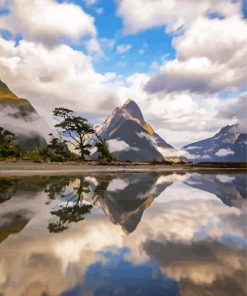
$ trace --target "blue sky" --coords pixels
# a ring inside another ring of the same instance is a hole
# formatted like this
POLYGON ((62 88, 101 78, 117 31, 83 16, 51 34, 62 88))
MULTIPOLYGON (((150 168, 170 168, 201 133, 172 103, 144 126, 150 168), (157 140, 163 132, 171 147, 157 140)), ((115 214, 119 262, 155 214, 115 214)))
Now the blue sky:
MULTIPOLYGON (((95 17, 95 24, 97 28, 99 41, 101 40, 105 56, 102 58, 94 60, 94 65, 96 70, 101 73, 111 72, 115 72, 121 75, 127 76, 137 72, 146 73, 153 73, 156 69, 155 65, 163 64, 165 61, 174 59, 176 55, 176 51, 172 44, 174 33, 167 34, 164 26, 159 26, 133 34, 128 35, 124 33, 124 26, 123 21, 117 14, 117 1, 111 0, 104 1, 102 0, 96 0, 94 4, 89 5, 86 0, 71 0, 70 2, 77 4, 85 11, 95 17), (117 53, 116 49, 118 45, 130 45, 131 47, 128 51, 122 54, 117 53), (114 41, 114 46, 109 48, 106 44, 106 38, 109 42, 114 41)), ((221 13, 214 12, 208 13, 208 17, 213 19, 216 18, 223 19, 224 17, 221 13)), ((247 0, 242 0, 242 14, 245 19, 247 16, 247 0)), ((73 48, 84 51, 84 50, 81 44, 70 44, 73 48)), ((57 2, 62 3, 67 1, 61 0, 57 0, 57 2)), ((242 89, 246 91, 246 86, 242 89)))
POLYGON ((58 106, 62 106, 78 110, 94 124, 99 124, 116 107, 121 105, 129 98, 135 100, 142 110, 145 118, 166 141, 176 147, 182 146, 211 136, 224 126, 229 124, 240 123, 243 127, 247 126, 243 111, 246 107, 247 77, 247 68, 244 62, 247 58, 247 0, 197 1, 163 0, 25 0, 24 4, 17 0, 0 2, 0 77, 18 96, 28 98, 41 115, 52 125, 51 110, 58 106))
MULTIPOLYGON (((101 73, 110 72, 115 72, 121 75, 127 76, 139 72, 152 73, 155 69, 155 63, 161 64, 166 60, 174 58, 176 53, 172 45, 172 34, 166 34, 164 27, 161 26, 144 31, 137 34, 128 35, 123 32, 123 23, 120 17, 116 16, 117 6, 116 1, 112 0, 103 1, 101 0, 97 1, 94 5, 87 5, 85 0, 77 0, 73 2, 81 6, 85 11, 94 16, 98 33, 98 37, 101 42, 105 54, 103 58, 97 59, 94 60, 94 65, 96 70, 101 73), (115 48, 120 45, 130 45, 131 47, 128 51, 122 54, 118 53, 115 48), (106 44, 115 42, 112 47, 106 44), (99 10, 103 10, 100 12, 96 12, 99 10)), ((70 44, 74 49, 84 50, 81 45, 70 44)))

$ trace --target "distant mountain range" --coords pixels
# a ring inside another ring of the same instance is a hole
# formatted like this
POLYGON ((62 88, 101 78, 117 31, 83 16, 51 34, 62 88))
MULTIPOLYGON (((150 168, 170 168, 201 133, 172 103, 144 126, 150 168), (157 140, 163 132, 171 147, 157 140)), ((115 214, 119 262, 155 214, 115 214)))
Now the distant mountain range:
POLYGON ((210 138, 187 145, 183 149, 187 151, 188 153, 187 159, 196 162, 246 162, 247 156, 247 134, 240 133, 239 125, 235 125, 227 126, 221 129, 217 134, 210 138))
POLYGON ((7 85, 0 80, 0 126, 14 133, 17 137, 17 142, 23 152, 27 151, 42 145, 46 144, 45 138, 38 133, 36 129, 37 129, 38 125, 46 125, 45 121, 43 120, 28 100, 20 98, 13 93, 8 87, 7 85))

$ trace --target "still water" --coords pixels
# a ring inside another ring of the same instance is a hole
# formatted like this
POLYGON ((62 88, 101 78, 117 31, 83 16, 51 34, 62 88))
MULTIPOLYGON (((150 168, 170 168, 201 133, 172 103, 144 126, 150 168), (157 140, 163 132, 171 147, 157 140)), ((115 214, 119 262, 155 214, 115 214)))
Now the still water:
POLYGON ((190 296, 237 296, 246 295, 247 275, 246 259, 247 254, 246 219, 247 207, 246 174, 188 174, 140 174, 96 175, 73 177, 46 177, 0 178, 0 296, 47 296, 116 295, 173 296, 177 295, 190 296))

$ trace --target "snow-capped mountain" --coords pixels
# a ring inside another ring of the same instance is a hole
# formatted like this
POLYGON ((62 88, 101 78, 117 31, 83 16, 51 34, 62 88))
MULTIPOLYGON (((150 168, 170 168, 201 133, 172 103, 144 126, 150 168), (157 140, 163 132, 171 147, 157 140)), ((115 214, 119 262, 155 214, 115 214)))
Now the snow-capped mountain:
POLYGON ((240 133, 239 125, 235 124, 236 125, 226 126, 220 130, 217 134, 210 138, 197 142, 188 145, 182 148, 188 152, 187 158, 195 162, 223 162, 227 161, 232 162, 247 162, 247 134, 240 133))
POLYGON ((132 100, 128 99, 122 107, 116 108, 96 130, 98 135, 107 140, 110 150, 114 157, 120 160, 139 161, 163 160, 165 156, 163 152, 167 149, 174 150, 174 148, 161 138, 145 120, 141 111, 137 104, 132 100))

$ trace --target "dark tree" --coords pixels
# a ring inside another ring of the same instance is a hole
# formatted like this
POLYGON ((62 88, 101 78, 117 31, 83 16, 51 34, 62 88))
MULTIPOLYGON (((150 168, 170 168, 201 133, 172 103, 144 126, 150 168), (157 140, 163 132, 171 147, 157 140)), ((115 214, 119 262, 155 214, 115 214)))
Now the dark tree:
POLYGON ((109 148, 108 145, 105 139, 103 139, 98 135, 96 133, 97 140, 98 140, 95 145, 97 148, 97 150, 99 153, 100 154, 99 159, 108 160, 108 161, 113 159, 112 158, 110 151, 109 152, 109 148))
POLYGON ((52 138, 51 139, 47 147, 49 149, 58 154, 62 154, 65 150, 66 145, 66 141, 56 137, 52 134, 50 134, 48 135, 52 138))
POLYGON ((68 148, 67 143, 66 145, 66 140, 64 140, 60 138, 55 137, 52 133, 48 135, 52 138, 47 146, 46 151, 47 156, 49 157, 51 161, 63 161, 65 160, 70 159, 74 156, 73 155, 68 148))
POLYGON ((16 138, 15 134, 14 134, 11 132, 7 130, 2 127, 0 127, 0 144, 1 146, 10 145, 16 138))
POLYGON ((77 115, 74 111, 64 108, 56 108, 53 112, 54 117, 59 121, 55 126, 59 131, 60 135, 65 138, 67 142, 71 143, 78 152, 79 150, 80 158, 85 161, 85 156, 90 154, 89 148, 91 147, 87 141, 90 135, 95 133, 95 131, 92 125, 86 119, 82 117, 77 115))
POLYGON ((7 130, 2 127, 0 127, 0 157, 19 156, 19 147, 13 142, 17 139, 16 138, 15 134, 7 130))

